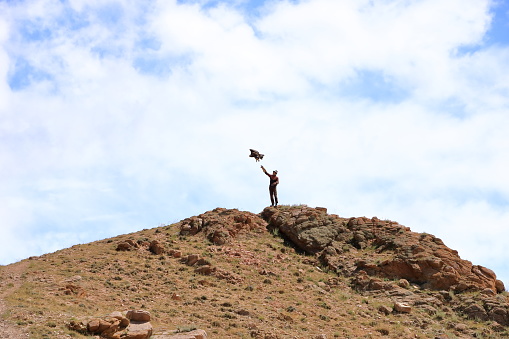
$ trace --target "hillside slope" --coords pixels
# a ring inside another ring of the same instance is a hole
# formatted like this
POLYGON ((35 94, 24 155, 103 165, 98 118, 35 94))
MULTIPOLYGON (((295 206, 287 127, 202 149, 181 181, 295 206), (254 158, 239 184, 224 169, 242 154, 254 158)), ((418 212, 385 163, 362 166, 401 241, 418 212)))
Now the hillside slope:
POLYGON ((204 329, 211 338, 497 338, 509 336, 509 300, 503 285, 491 270, 463 260, 433 235, 416 233, 398 223, 370 218, 342 218, 327 213, 326 209, 303 206, 281 206, 266 209, 260 214, 219 208, 174 224, 81 245, 0 267, 0 337, 23 338, 83 338, 87 336, 67 328, 69 322, 132 309, 142 309, 151 312, 155 335, 172 330, 184 331, 196 328, 204 329))

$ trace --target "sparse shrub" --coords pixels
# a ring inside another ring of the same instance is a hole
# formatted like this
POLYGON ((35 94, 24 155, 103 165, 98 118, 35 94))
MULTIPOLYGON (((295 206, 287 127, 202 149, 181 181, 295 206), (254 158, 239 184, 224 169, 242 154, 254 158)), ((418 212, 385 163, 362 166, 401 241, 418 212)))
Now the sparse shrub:
POLYGON ((434 319, 438 320, 439 321, 444 320, 446 316, 445 312, 441 311, 437 311, 434 317, 434 319))
POLYGON ((325 309, 331 309, 331 305, 330 307, 326 302, 323 302, 317 305, 325 309))
POLYGON ((324 315, 320 315, 319 318, 324 321, 330 321, 330 318, 328 316, 324 315))
POLYGON ((235 319, 238 318, 234 315, 230 313, 225 313, 221 316, 224 318, 229 319, 235 319))
POLYGON ((293 312, 297 309, 293 306, 290 306, 286 308, 286 311, 289 312, 293 312))
POLYGON ((377 328, 376 331, 383 335, 389 335, 390 332, 388 328, 377 328))
POLYGON ((279 228, 276 227, 271 230, 271 234, 275 237, 280 237, 280 232, 279 228))

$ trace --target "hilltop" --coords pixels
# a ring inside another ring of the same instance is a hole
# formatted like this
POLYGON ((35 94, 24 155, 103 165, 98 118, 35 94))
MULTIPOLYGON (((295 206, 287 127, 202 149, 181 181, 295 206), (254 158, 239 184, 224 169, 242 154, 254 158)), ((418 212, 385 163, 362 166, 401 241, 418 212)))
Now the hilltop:
POLYGON ((170 338, 172 333, 185 334, 194 329, 204 330, 209 338, 495 338, 509 337, 509 298, 504 286, 493 271, 460 258, 457 253, 432 234, 412 232, 410 228, 393 221, 374 218, 344 218, 331 214, 323 207, 293 206, 267 207, 259 214, 231 209, 218 208, 171 224, 81 245, 0 267, 0 337, 23 338, 87 338, 90 334, 75 331, 84 320, 108 315, 115 311, 142 310, 150 314, 154 339, 170 338))

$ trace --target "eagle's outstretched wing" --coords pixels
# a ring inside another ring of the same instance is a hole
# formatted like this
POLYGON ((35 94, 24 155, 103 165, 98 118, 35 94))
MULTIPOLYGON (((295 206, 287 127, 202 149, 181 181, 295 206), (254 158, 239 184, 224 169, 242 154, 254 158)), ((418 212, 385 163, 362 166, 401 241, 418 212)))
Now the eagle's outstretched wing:
POLYGON ((250 149, 251 155, 250 153, 249 157, 253 157, 258 161, 262 159, 263 159, 264 155, 259 153, 259 152, 253 149, 250 149))

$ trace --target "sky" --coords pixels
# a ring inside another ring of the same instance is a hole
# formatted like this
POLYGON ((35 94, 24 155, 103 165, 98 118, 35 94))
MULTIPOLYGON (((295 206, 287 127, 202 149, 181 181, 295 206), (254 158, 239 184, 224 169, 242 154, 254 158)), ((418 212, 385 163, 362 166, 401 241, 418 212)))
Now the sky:
POLYGON ((509 236, 509 2, 484 0, 233 0, 229 1, 185 0, 31 0, 0 0, 0 260, 3 265, 75 245, 172 223, 220 207, 260 213, 269 204, 268 182, 259 165, 279 172, 279 204, 321 206, 342 217, 375 217, 396 221, 416 231, 436 235, 464 259, 492 269, 509 289, 509 263, 506 244, 509 236), (266 155, 260 164, 248 157, 250 147, 266 155))

